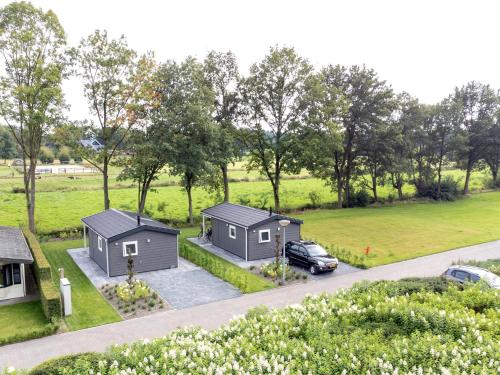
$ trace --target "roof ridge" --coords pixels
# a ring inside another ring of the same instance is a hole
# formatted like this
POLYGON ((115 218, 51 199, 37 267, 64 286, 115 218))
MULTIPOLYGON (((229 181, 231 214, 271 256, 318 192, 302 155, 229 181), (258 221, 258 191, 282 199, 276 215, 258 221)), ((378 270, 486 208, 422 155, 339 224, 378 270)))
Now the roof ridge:
MULTIPOLYGON (((239 204, 235 203, 228 202, 224 202, 220 204, 228 204, 241 207, 244 208, 251 209, 259 212, 266 213, 267 215, 268 211, 266 210, 257 208, 249 206, 239 204)), ((277 215, 279 215, 276 213, 271 211, 272 214, 277 215)))
POLYGON ((135 222, 135 220, 131 217, 123 212, 119 210, 114 208, 110 208, 110 210, 111 210, 131 220, 135 222))

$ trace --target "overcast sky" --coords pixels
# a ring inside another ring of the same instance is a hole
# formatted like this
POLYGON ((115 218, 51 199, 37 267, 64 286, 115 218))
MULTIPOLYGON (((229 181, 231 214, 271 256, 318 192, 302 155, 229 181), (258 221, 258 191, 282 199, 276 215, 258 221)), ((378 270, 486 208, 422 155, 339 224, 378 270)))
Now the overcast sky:
MULTIPOLYGON (((238 58, 242 73, 246 73, 251 64, 262 59, 272 44, 292 46, 317 67, 329 64, 364 64, 373 68, 398 91, 405 90, 426 103, 436 102, 449 94, 455 85, 461 85, 470 80, 478 80, 500 89, 499 58, 500 54, 499 33, 500 1, 446 1, 442 0, 426 1, 338 1, 218 0, 193 1, 113 0, 32 0, 34 4, 46 10, 51 9, 57 14, 67 34, 69 44, 74 45, 96 29, 107 29, 111 36, 125 35, 131 47, 139 52, 154 51, 158 60, 179 59, 192 55, 202 59, 209 50, 232 50, 238 58)), ((84 119, 88 114, 80 83, 75 79, 65 85, 66 98, 71 107, 69 114, 70 119, 84 119)), ((3 5, 9 1, 0 0, 3 5)))

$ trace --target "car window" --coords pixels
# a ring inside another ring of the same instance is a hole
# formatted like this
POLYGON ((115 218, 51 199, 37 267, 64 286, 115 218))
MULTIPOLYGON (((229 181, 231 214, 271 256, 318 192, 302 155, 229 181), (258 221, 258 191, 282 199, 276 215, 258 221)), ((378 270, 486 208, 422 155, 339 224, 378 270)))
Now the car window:
POLYGON ((316 245, 310 245, 306 246, 308 253, 312 256, 325 256, 328 254, 325 249, 320 246, 315 244, 316 245))
POLYGON ((452 274, 453 276, 462 281, 469 280, 470 280, 470 276, 467 272, 459 270, 455 270, 452 274))
POLYGON ((480 276, 476 274, 470 274, 471 280, 474 282, 476 282, 480 280, 480 276))

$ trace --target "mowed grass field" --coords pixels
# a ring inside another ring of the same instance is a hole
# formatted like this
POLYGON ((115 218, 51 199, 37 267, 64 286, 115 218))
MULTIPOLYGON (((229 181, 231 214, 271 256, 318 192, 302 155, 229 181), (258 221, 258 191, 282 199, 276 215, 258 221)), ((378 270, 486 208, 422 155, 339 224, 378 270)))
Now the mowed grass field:
POLYGON ((122 319, 109 303, 103 298, 90 281, 74 262, 67 252, 68 249, 83 247, 83 240, 74 240, 72 241, 64 241, 42 242, 41 245, 44 253, 51 266, 53 275, 59 275, 58 268, 64 268, 65 276, 71 281, 72 287, 72 292, 73 312, 71 316, 65 317, 66 326, 71 330, 76 330, 119 321, 122 319))
POLYGON ((363 264, 369 267, 417 257, 456 248, 500 239, 500 192, 480 193, 452 202, 412 203, 370 208, 355 208, 347 210, 324 210, 310 211, 299 216, 304 222, 302 233, 305 238, 316 240, 329 248, 333 254, 336 248, 340 247, 359 257, 363 264), (370 247, 369 256, 364 256, 364 248, 370 247))

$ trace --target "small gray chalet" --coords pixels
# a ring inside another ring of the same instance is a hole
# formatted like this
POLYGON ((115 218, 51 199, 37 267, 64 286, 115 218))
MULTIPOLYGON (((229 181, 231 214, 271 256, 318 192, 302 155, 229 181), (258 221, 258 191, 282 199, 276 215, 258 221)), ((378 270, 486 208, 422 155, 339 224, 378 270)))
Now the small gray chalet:
POLYGON ((204 232, 207 225, 207 218, 211 223, 212 233, 211 240, 214 245, 230 252, 248 261, 273 257, 275 254, 276 243, 275 242, 275 235, 279 232, 282 238, 283 228, 279 225, 279 220, 286 219, 291 222, 286 228, 286 241, 295 241, 300 239, 300 227, 303 221, 271 212, 246 206, 228 203, 223 203, 203 210, 202 212, 204 232))
POLYGON ((87 233, 88 241, 89 256, 105 271, 108 276, 118 276, 127 274, 127 261, 129 254, 134 258, 134 269, 137 273, 178 267, 178 236, 180 231, 143 215, 137 215, 137 213, 114 209, 110 209, 105 211, 83 218, 85 247, 87 247, 87 233))

